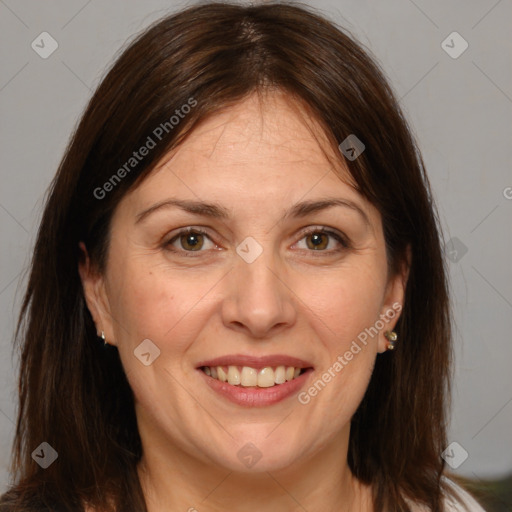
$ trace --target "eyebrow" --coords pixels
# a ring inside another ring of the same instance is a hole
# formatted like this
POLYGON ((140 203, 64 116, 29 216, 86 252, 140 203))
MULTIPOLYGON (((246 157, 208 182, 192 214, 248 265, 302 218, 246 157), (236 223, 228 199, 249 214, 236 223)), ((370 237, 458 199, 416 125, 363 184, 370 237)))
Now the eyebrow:
MULTIPOLYGON (((224 220, 228 219, 230 215, 229 210, 224 207, 214 203, 210 203, 199 201, 176 199, 172 198, 159 202, 137 214, 135 223, 137 224, 141 222, 151 214, 160 209, 176 207, 192 214, 224 220)), ((336 206, 348 208, 360 214, 367 225, 371 225, 368 217, 364 210, 354 202, 350 200, 342 198, 325 198, 325 199, 305 201, 297 203, 284 213, 283 220, 290 218, 301 218, 313 213, 325 210, 336 206)))

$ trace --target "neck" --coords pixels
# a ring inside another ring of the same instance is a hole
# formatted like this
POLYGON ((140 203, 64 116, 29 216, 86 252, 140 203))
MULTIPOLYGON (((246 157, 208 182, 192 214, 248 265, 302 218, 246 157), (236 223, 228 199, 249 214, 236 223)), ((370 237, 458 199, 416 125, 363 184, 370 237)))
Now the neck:
POLYGON ((264 510, 279 510, 285 512, 301 510, 322 510, 328 512, 373 512, 370 487, 363 485, 353 476, 347 463, 347 455, 349 428, 309 459, 295 462, 291 466, 277 470, 245 473, 237 473, 221 467, 207 464, 191 456, 170 443, 156 443, 153 431, 150 445, 146 446, 142 435, 144 454, 138 466, 139 476, 149 512, 167 512, 172 510, 192 512, 236 510, 242 512, 254 512, 264 510))

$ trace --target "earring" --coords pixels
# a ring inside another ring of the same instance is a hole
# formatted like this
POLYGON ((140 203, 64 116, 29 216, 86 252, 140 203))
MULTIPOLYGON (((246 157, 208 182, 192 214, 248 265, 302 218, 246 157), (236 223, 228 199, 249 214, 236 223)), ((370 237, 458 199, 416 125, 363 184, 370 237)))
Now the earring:
POLYGON ((398 337, 396 332, 394 331, 387 331, 383 334, 389 342, 387 346, 387 350, 393 350, 395 347, 395 342, 397 341, 398 337))
POLYGON ((107 344, 107 342, 105 336, 104 331, 101 331, 101 337, 104 343, 105 348, 107 344))

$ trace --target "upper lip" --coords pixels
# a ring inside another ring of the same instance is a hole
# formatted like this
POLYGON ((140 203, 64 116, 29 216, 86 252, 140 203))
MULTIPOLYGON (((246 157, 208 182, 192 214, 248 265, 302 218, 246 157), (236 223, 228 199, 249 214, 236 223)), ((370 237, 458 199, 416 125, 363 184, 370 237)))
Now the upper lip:
POLYGON ((279 354, 263 356, 254 356, 239 354, 221 356, 213 359, 201 361, 197 366, 197 368, 203 367, 232 366, 246 366, 256 369, 260 369, 265 367, 292 366, 298 368, 309 368, 314 366, 312 364, 302 359, 283 354, 279 354))

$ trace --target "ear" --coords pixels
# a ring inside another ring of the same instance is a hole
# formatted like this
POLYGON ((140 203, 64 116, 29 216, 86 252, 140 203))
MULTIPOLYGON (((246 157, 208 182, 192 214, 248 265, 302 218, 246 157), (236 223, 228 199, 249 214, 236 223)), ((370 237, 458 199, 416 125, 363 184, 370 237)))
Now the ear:
POLYGON ((110 307, 106 290, 104 277, 93 268, 86 248, 84 242, 79 242, 79 246, 81 255, 78 268, 84 292, 84 296, 89 310, 91 314, 96 327, 97 333, 100 337, 103 330, 106 340, 110 345, 115 345, 114 335, 110 307))
POLYGON ((385 325, 379 333, 378 344, 378 352, 382 353, 386 351, 389 342, 384 335, 385 332, 394 330, 402 312, 405 295, 405 292, 412 260, 412 252, 409 244, 406 249, 406 258, 402 262, 398 271, 395 275, 391 276, 387 284, 381 312, 380 318, 385 325))

